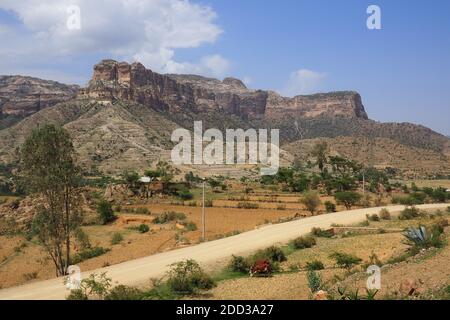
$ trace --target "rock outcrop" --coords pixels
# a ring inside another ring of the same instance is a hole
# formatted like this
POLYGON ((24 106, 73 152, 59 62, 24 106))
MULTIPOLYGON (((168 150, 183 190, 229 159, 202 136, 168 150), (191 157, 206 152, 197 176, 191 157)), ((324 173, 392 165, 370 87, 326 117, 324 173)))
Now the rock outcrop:
POLYGON ((27 116, 47 107, 54 105, 61 102, 67 101, 75 97, 79 86, 66 85, 53 81, 48 81, 30 77, 18 76, 0 76, 0 110, 2 115, 6 115, 27 116))
POLYGON ((248 89, 241 80, 233 78, 226 78, 222 81, 194 75, 162 75, 147 69, 140 63, 129 64, 112 60, 104 60, 94 67, 94 74, 87 88, 80 91, 80 97, 95 99, 106 103, 116 100, 132 100, 151 107, 159 111, 178 112, 215 112, 220 111, 247 119, 256 119, 277 117, 281 114, 293 114, 304 117, 315 117, 321 115, 368 119, 359 94, 355 92, 337 92, 290 98, 283 97, 274 92, 248 89))

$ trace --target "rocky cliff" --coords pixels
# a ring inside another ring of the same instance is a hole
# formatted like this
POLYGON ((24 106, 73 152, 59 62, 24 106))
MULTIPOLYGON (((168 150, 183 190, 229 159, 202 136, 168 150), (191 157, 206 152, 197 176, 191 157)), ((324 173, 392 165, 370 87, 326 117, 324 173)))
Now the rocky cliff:
POLYGON ((27 116, 47 107, 54 105, 60 102, 67 101, 75 97, 78 87, 63 84, 53 81, 48 81, 30 77, 18 76, 0 76, 0 111, 2 115, 27 116))
POLYGON ((355 92, 338 92, 290 98, 283 97, 274 92, 258 90, 249 90, 239 79, 227 78, 222 81, 194 75, 162 75, 147 69, 140 63, 129 64, 112 60, 103 60, 94 67, 94 74, 87 88, 80 91, 80 97, 109 102, 116 100, 132 100, 151 107, 156 110, 174 112, 215 112, 219 111, 238 116, 245 119, 256 119, 277 117, 281 114, 293 114, 304 117, 316 117, 321 115, 368 119, 359 94, 355 92))

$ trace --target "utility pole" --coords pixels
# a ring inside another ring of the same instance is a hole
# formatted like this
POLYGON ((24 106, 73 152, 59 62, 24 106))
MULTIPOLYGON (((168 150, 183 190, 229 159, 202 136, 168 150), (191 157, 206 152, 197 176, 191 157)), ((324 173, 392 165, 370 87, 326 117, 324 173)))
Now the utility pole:
POLYGON ((363 170, 363 196, 365 196, 365 170, 363 170))
POLYGON ((203 189, 202 196, 202 240, 204 241, 206 240, 205 233, 206 216, 205 215, 205 178, 203 178, 202 189, 203 189))

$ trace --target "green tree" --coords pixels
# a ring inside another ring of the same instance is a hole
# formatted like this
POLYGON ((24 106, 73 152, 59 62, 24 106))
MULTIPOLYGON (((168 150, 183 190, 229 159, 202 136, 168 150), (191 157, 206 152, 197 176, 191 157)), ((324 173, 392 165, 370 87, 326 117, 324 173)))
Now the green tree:
POLYGON ((320 142, 322 143, 317 143, 313 148, 311 155, 316 159, 316 164, 319 168, 322 173, 324 172, 325 165, 327 161, 327 157, 326 155, 328 147, 327 143, 325 142, 320 142))
POLYGON ((338 192, 335 194, 335 198, 338 204, 343 204, 349 211, 362 197, 360 193, 349 191, 346 191, 342 192, 338 192))
POLYGON ((306 206, 307 210, 313 215, 321 204, 321 201, 318 193, 316 192, 310 191, 312 192, 305 192, 300 200, 301 203, 306 206))
POLYGON ((75 155, 72 141, 67 131, 60 127, 52 125, 45 125, 30 133, 20 150, 21 172, 28 188, 42 199, 43 203, 39 208, 32 224, 33 231, 37 234, 40 242, 55 264, 57 276, 66 275, 70 262, 71 235, 79 226, 81 222, 81 215, 79 203, 79 189, 77 188, 79 180, 79 169, 75 163, 75 155))
POLYGON ((114 221, 116 218, 111 203, 105 200, 102 200, 98 203, 97 208, 97 212, 100 218, 102 224, 106 225, 107 224, 114 221))

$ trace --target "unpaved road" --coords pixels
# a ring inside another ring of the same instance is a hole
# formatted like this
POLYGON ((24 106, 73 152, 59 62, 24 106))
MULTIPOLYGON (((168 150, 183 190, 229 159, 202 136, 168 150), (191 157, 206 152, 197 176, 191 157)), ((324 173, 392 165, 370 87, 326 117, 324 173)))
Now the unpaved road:
MULTIPOLYGON (((313 227, 328 228, 333 224, 342 224, 346 225, 360 222, 366 219, 366 214, 378 213, 382 208, 368 208, 321 215, 285 223, 267 226, 231 237, 154 255, 134 260, 108 267, 83 273, 83 278, 93 273, 107 272, 107 276, 112 278, 114 282, 127 285, 137 285, 145 283, 150 279, 162 276, 167 270, 169 264, 188 259, 194 259, 202 265, 210 265, 219 260, 226 259, 232 255, 245 254, 278 243, 284 243, 299 236, 309 233, 313 227)), ((0 299, 30 300, 49 299, 64 299, 69 292, 64 285, 62 278, 32 283, 26 285, 0 290, 0 299)), ((446 209, 449 204, 429 204, 416 206, 420 209, 446 209)), ((404 209, 404 206, 385 207, 392 213, 397 213, 404 209)))

